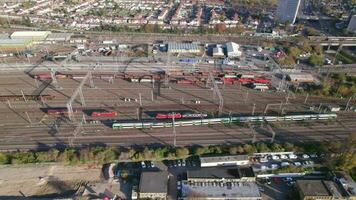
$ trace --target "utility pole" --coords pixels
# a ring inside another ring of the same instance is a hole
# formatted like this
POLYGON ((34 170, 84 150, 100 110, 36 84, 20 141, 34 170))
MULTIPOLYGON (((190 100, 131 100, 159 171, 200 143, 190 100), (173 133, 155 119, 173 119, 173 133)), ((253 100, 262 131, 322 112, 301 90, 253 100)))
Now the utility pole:
POLYGON ((175 148, 176 146, 176 136, 175 121, 175 114, 173 111, 172 116, 173 116, 172 119, 172 123, 173 131, 174 139, 173 144, 175 148))
POLYGON ((352 99, 355 95, 354 93, 353 97, 352 95, 347 102, 345 109, 346 110, 348 110, 349 105, 352 99))
POLYGON ((309 97, 309 93, 308 92, 305 98, 304 103, 305 104, 306 104, 309 97))
POLYGON ((139 103, 142 108, 142 96, 140 92, 139 94, 139 103))
POLYGON ((256 103, 255 105, 255 103, 253 104, 252 115, 256 114, 255 113, 256 103))

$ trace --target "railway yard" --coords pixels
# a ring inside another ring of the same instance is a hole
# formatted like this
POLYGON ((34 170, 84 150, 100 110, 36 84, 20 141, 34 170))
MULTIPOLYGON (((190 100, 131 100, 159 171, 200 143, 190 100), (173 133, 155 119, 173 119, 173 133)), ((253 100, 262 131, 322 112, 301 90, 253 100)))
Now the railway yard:
MULTIPOLYGON (((350 133, 356 130, 354 111, 337 112, 337 119, 320 120, 310 123, 306 121, 300 121, 252 123, 224 123, 194 126, 184 126, 155 128, 149 127, 137 129, 113 129, 112 124, 120 122, 141 122, 145 121, 154 122, 164 121, 168 122, 184 120, 180 118, 189 114, 191 118, 210 118, 238 116, 272 116, 306 114, 311 113, 310 107, 319 109, 313 113, 321 112, 320 106, 332 104, 346 105, 347 99, 324 98, 311 96, 307 98, 296 94, 279 92, 272 90, 263 92, 251 89, 241 82, 222 78, 218 71, 211 75, 215 77, 221 77, 224 82, 220 84, 205 84, 210 77, 205 73, 195 74, 169 73, 164 76, 156 73, 138 72, 123 73, 93 71, 91 75, 94 88, 87 80, 81 88, 84 98, 75 98, 72 105, 74 115, 72 121, 68 116, 67 103, 86 75, 84 71, 70 72, 56 72, 56 85, 48 72, 34 70, 29 73, 9 71, 0 75, 1 110, 2 116, 0 120, 0 150, 30 149, 46 149, 52 147, 104 145, 116 145, 125 146, 146 144, 191 145, 201 145, 263 141, 270 141, 275 132, 275 140, 300 142, 307 141, 340 140, 347 138, 350 133), (219 96, 214 89, 214 85, 219 88, 224 105, 220 107, 219 96)), ((349 104, 354 105, 353 99, 349 104)))

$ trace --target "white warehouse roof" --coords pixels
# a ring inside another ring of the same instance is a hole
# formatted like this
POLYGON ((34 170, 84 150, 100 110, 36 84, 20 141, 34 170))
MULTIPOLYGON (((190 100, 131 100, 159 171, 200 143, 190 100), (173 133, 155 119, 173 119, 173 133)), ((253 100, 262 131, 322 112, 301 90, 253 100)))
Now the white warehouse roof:
POLYGON ((227 56, 230 57, 236 57, 241 56, 242 53, 241 52, 239 49, 240 47, 239 45, 233 42, 230 42, 226 43, 227 56))
POLYGON ((198 44, 194 43, 181 43, 171 42, 169 43, 168 44, 168 52, 179 52, 177 53, 184 52, 199 52, 200 50, 198 44))
POLYGON ((288 78, 289 77, 291 82, 312 82, 314 81, 314 77, 310 74, 304 73, 295 73, 291 74, 288 74, 288 78))
POLYGON ((43 40, 52 32, 48 31, 16 31, 12 33, 11 36, 12 39, 43 39, 43 40))

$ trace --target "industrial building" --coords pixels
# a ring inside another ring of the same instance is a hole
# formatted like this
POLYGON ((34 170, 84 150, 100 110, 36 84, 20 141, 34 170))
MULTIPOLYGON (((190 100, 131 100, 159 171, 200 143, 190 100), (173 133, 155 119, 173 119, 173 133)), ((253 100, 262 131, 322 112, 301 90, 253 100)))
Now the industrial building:
POLYGON ((16 31, 11 34, 11 39, 15 39, 32 40, 37 41, 41 40, 45 40, 50 33, 51 35, 51 32, 49 31, 16 31))
POLYGON ((296 184, 299 194, 301 200, 305 200, 316 199, 314 200, 321 199, 325 200, 330 199, 345 199, 340 189, 335 183, 331 181, 315 180, 297 180, 296 184))
POLYGON ((200 157, 201 168, 202 167, 207 167, 226 166, 232 166, 247 165, 249 164, 249 160, 248 155, 236 155, 234 156, 225 156, 207 157, 200 157))
POLYGON ((356 15, 353 15, 351 18, 347 28, 347 31, 351 33, 356 33, 356 15))
POLYGON ((171 42, 169 43, 168 44, 168 53, 190 53, 197 54, 201 52, 201 50, 197 43, 181 43, 171 42))
POLYGON ((56 41, 60 42, 69 41, 71 37, 74 34, 70 33, 52 33, 48 35, 46 39, 48 41, 56 41))
POLYGON ((139 186, 139 199, 167 199, 168 183, 168 172, 166 171, 160 171, 158 172, 142 172, 141 175, 139 186))
POLYGON ((287 75, 287 80, 288 80, 294 83, 312 83, 314 82, 314 78, 311 74, 303 73, 291 73, 287 75))
POLYGON ((211 167, 207 168, 204 168, 188 170, 187 173, 187 182, 204 182, 225 181, 237 182, 240 181, 255 181, 255 175, 251 167, 211 167))
POLYGON ((187 180, 183 182, 182 192, 184 199, 189 199, 194 197, 194 199, 235 199, 239 200, 241 199, 258 200, 262 198, 259 190, 257 185, 255 181, 255 176, 251 167, 212 167, 210 168, 204 168, 193 170, 187 170, 187 180))
POLYGON ((221 57, 225 56, 224 53, 223 49, 220 47, 216 47, 214 48, 213 49, 212 56, 215 57, 221 57))
POLYGON ((184 184, 182 189, 183 199, 206 199, 223 200, 227 199, 232 200, 262 200, 261 194, 256 183, 254 182, 232 182, 234 183, 229 182, 223 183, 224 182, 216 183, 211 183, 204 183, 200 184, 198 183, 194 183, 184 184))
POLYGON ((277 19, 279 23, 285 23, 287 22, 291 24, 294 24, 296 20, 296 18, 298 14, 299 9, 301 0, 279 0, 277 8, 277 14, 276 12, 277 19))
POLYGON ((17 39, 0 39, 0 48, 3 50, 12 50, 16 49, 21 50, 29 47, 30 45, 31 47, 32 42, 31 40, 17 39))
POLYGON ((240 50, 240 46, 237 44, 233 42, 229 42, 225 44, 226 48, 227 56, 230 58, 240 57, 242 54, 242 52, 240 50))

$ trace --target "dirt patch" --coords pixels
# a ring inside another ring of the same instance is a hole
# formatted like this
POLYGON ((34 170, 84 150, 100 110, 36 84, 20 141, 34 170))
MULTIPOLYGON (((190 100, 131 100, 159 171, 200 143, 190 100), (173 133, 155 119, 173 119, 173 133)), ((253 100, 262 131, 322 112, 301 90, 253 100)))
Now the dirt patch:
POLYGON ((8 196, 15 197, 37 197, 41 196, 52 197, 60 195, 68 195, 72 194, 82 185, 89 183, 93 183, 100 182, 101 171, 101 167, 75 166, 71 166, 48 164, 42 164, 38 165, 7 166, 0 166, 0 197, 4 197, 8 196))

